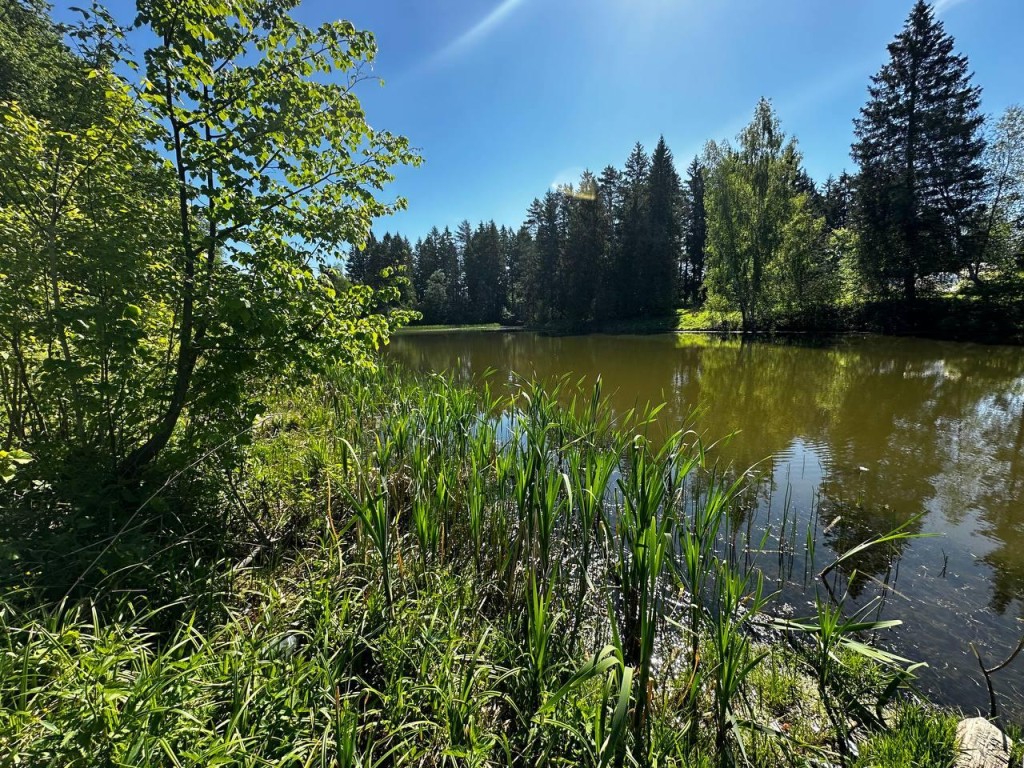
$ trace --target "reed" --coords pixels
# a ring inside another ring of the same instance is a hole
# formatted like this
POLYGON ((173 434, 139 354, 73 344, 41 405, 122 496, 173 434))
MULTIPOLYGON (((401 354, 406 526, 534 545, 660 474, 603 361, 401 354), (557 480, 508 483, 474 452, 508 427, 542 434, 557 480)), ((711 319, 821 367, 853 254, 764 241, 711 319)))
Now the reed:
MULTIPOLYGON (((864 634, 893 625, 850 609, 837 590, 859 551, 841 554, 826 570, 815 613, 807 618, 780 619, 757 558, 769 534, 749 525, 750 475, 717 466, 713 448, 686 424, 670 435, 653 434, 658 405, 615 415, 602 398, 601 383, 516 381, 509 391, 486 382, 475 390, 444 376, 417 377, 383 366, 377 371, 339 371, 281 402, 281 414, 252 444, 226 498, 236 529, 265 531, 254 556, 248 545, 220 567, 230 578, 195 583, 193 593, 165 605, 127 591, 111 604, 32 604, 26 588, 0 597, 0 752, 28 765, 305 766, 577 765, 624 766, 799 765, 822 756, 850 763, 849 739, 890 729, 886 711, 910 682, 914 665, 868 645, 864 634), (768 727, 762 701, 827 723, 823 735, 768 727), (766 626, 790 639, 790 646, 768 646, 757 639, 766 626), (783 695, 757 696, 757 685, 775 685, 783 695)), ((794 542, 796 512, 788 506, 773 536, 794 542)), ((184 563, 147 563, 156 575, 184 563)), ((813 552, 817 534, 808 529, 803 550, 813 552)), ((864 544, 884 547, 903 531, 864 544)))

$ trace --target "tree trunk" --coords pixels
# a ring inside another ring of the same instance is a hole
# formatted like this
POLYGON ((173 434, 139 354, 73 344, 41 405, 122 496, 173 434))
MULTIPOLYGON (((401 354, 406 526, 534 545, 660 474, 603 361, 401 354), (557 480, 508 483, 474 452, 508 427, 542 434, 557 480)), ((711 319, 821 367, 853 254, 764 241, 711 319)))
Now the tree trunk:
POLYGON ((904 296, 906 303, 911 304, 916 301, 916 276, 913 270, 905 271, 903 280, 904 296))

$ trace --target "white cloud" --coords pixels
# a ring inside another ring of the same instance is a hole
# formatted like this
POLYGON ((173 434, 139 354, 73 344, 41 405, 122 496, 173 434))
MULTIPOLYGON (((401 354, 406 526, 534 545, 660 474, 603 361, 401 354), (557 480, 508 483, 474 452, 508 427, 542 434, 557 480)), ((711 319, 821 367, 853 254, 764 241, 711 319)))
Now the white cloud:
POLYGON ((952 8, 967 1, 965 0, 935 0, 933 5, 936 15, 940 15, 952 8))
POLYGON ((484 18, 446 46, 434 56, 434 61, 442 61, 450 59, 464 52, 483 39, 495 29, 519 6, 526 0, 504 0, 484 18))

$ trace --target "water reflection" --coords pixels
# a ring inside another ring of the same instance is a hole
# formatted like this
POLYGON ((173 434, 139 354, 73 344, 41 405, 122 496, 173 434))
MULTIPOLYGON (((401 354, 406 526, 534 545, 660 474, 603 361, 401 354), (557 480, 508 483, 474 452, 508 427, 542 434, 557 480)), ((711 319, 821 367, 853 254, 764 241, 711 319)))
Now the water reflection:
MULTIPOLYGON (((838 552, 921 514, 913 529, 943 536, 905 542, 898 551, 874 550, 857 562, 857 568, 883 582, 898 579, 887 609, 907 622, 896 638, 909 655, 929 661, 933 668, 925 680, 940 697, 970 707, 986 704, 967 642, 980 643, 994 660, 1013 648, 1024 625, 1024 453, 1024 349, 879 337, 853 337, 827 343, 753 343, 691 335, 542 337, 531 333, 408 334, 394 339, 390 352, 405 363, 424 370, 447 370, 469 379, 493 368, 507 381, 516 373, 547 378, 569 373, 592 380, 599 374, 616 411, 648 402, 665 402, 658 428, 672 432, 699 409, 698 427, 712 439, 740 431, 719 448, 722 458, 742 468, 763 461, 772 484, 755 514, 764 522, 786 505, 805 522, 818 513, 817 532, 822 542, 838 552)), ((1024 716, 1024 664, 1018 663, 995 681, 1019 717, 1024 716)))

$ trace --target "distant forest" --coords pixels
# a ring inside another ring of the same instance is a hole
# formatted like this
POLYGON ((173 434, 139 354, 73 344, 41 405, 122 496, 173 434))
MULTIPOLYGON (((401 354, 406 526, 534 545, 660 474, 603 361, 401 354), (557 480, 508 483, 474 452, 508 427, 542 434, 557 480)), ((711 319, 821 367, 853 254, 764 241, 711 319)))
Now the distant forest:
POLYGON ((486 222, 433 229, 416 243, 390 232, 348 255, 346 278, 379 288, 399 281, 401 306, 419 311, 425 324, 500 323, 573 329, 670 316, 676 307, 702 308, 713 315, 737 317, 745 329, 818 328, 847 325, 871 308, 892 312, 918 304, 922 298, 964 298, 996 305, 1020 298, 1024 256, 1024 108, 1012 105, 997 119, 988 120, 980 113, 980 88, 931 6, 921 0, 913 8, 903 29, 888 47, 890 59, 870 80, 867 101, 856 120, 851 154, 859 171, 815 182, 804 169, 796 138, 785 134, 770 102, 762 99, 736 141, 710 142, 681 174, 663 137, 650 154, 637 142, 621 169, 610 165, 596 175, 587 170, 577 184, 551 190, 532 202, 518 230, 486 222))

